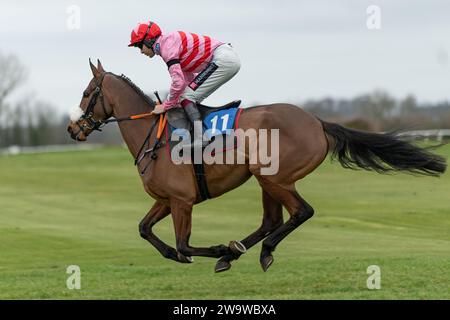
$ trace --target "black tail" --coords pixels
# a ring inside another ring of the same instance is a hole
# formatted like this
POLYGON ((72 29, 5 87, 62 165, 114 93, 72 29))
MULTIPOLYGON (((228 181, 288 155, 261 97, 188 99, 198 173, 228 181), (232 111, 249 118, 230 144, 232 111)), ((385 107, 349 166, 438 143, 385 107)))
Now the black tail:
POLYGON ((350 129, 337 124, 327 122, 320 120, 326 133, 334 139, 334 146, 330 148, 332 152, 332 157, 337 158, 343 167, 353 169, 361 168, 374 171, 381 173, 392 171, 404 171, 427 175, 438 176, 446 171, 446 160, 441 156, 431 153, 425 149, 416 146, 406 141, 400 140, 395 133, 382 133, 384 134, 366 132, 350 129))

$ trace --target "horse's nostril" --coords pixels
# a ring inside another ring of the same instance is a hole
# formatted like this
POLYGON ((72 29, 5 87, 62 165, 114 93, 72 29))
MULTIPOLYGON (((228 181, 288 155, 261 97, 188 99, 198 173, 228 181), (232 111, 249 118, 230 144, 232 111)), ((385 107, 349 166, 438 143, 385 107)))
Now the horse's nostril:
POLYGON ((67 131, 70 135, 72 139, 76 140, 76 138, 73 133, 73 130, 71 126, 68 126, 67 131))

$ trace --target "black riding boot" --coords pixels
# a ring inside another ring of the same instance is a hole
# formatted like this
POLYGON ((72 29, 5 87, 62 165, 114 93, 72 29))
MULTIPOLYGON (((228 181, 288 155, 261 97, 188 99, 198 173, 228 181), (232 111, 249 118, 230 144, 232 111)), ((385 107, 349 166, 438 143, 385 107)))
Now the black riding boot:
POLYGON ((201 115, 196 105, 196 103, 188 100, 184 101, 188 101, 184 106, 184 108, 189 119, 193 124, 194 130, 194 142, 189 145, 190 148, 204 147, 206 146, 208 142, 207 141, 203 141, 203 126, 202 122, 201 115))

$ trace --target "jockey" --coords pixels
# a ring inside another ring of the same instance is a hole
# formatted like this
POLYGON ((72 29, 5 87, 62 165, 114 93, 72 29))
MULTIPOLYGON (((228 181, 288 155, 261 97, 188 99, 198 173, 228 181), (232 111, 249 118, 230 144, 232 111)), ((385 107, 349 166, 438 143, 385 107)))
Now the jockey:
MULTIPOLYGON (((167 65, 172 81, 168 98, 161 104, 156 105, 153 114, 159 114, 165 112, 172 108, 183 107, 188 117, 193 124, 197 121, 201 121, 201 116, 195 104, 201 102, 222 85, 232 78, 240 70, 240 60, 234 49, 230 44, 226 44, 209 37, 181 31, 164 34, 156 23, 150 21, 146 23, 140 23, 131 31, 131 40, 128 46, 138 47, 143 54, 151 58, 158 54, 167 65)), ((194 147, 202 143, 201 131, 194 130, 194 147)))

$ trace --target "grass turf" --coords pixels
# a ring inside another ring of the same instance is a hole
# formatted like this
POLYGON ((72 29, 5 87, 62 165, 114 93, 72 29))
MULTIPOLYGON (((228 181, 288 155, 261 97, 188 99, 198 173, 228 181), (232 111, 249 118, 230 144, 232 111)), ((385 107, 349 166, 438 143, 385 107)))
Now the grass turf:
MULTIPOLYGON (((387 175, 342 169, 337 163, 325 162, 314 172, 297 184, 298 191, 315 209, 315 216, 286 238, 274 253, 275 261, 267 273, 262 272, 259 262, 260 245, 255 246, 239 259, 227 273, 214 274, 215 259, 195 257, 195 263, 187 265, 165 259, 138 234, 138 223, 154 202, 144 191, 128 151, 123 148, 106 148, 102 150, 10 156, 0 156, 0 299, 324 299, 450 299, 450 174, 446 173, 441 178, 417 177, 401 174, 387 175), (81 269, 81 290, 69 290, 66 286, 68 265, 78 265, 81 269), (378 265, 381 269, 381 290, 369 290, 366 285, 368 265, 378 265)), ((258 227, 262 218, 261 192, 256 180, 252 179, 243 186, 221 197, 195 206, 191 245, 206 246, 242 239, 258 227)), ((155 227, 155 233, 174 246, 174 235, 172 222, 169 216, 155 227)), ((446 146, 438 151, 449 159, 450 147, 446 146)))

